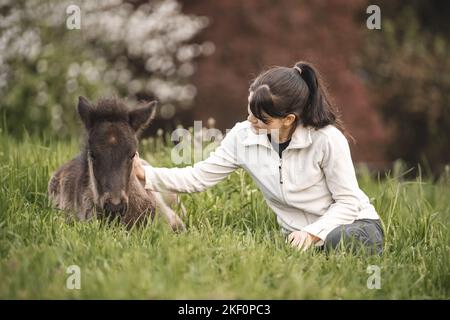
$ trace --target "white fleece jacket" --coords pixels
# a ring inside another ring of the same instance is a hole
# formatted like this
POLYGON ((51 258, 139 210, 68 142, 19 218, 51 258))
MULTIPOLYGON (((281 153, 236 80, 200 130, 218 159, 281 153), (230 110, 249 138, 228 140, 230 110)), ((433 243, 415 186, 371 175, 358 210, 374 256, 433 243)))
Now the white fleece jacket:
POLYGON ((145 174, 145 188, 153 191, 190 192, 199 192, 215 185, 236 169, 242 168, 248 172, 262 192, 268 205, 276 214, 279 225, 287 231, 304 230, 322 239, 315 245, 322 245, 328 233, 338 226, 352 223, 358 219, 379 219, 378 213, 358 185, 347 139, 336 127, 330 125, 318 130, 300 125, 295 130, 289 145, 283 152, 281 158, 271 145, 266 134, 255 134, 247 120, 235 125, 227 134, 215 151, 206 159, 186 168, 157 168, 150 166, 144 166, 145 174))

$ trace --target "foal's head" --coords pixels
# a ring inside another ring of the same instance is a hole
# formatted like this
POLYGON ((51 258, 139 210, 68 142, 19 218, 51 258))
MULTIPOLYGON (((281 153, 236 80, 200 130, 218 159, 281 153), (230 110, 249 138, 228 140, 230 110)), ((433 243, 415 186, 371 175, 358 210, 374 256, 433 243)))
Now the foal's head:
POLYGON ((87 133, 87 137, 85 154, 89 173, 89 182, 96 206, 101 207, 108 218, 122 217, 128 208, 129 184, 133 166, 132 167, 138 144, 137 133, 147 125, 153 119, 156 108, 155 100, 135 110, 129 110, 127 106, 115 99, 101 99, 95 107, 85 97, 79 97, 78 112, 85 126, 87 133))

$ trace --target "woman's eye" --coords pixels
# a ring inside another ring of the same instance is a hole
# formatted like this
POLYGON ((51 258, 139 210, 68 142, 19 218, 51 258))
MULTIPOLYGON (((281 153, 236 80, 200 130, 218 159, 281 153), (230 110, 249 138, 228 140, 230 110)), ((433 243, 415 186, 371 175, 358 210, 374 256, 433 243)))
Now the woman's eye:
POLYGON ((134 158, 136 155, 136 153, 133 153, 130 157, 130 159, 134 159, 134 158))

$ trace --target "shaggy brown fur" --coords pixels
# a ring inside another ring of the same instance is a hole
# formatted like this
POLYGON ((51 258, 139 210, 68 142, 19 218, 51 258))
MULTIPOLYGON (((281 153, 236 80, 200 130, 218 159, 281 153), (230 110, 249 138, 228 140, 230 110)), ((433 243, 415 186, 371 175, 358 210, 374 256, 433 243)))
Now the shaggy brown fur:
POLYGON ((49 196, 55 206, 75 215, 79 220, 87 220, 93 217, 105 218, 109 220, 117 218, 128 226, 144 222, 149 218, 153 218, 157 207, 161 211, 174 230, 184 230, 184 224, 172 209, 170 205, 177 201, 177 198, 169 195, 163 196, 158 193, 152 193, 144 189, 133 171, 133 160, 137 150, 139 132, 148 125, 154 116, 156 103, 152 102, 143 107, 133 110, 129 110, 126 105, 115 99, 101 99, 96 106, 92 106, 87 99, 79 97, 78 112, 85 126, 86 132, 86 137, 83 149, 79 155, 59 168, 50 180, 48 187, 49 196), (166 203, 169 198, 173 199, 170 203, 166 203))

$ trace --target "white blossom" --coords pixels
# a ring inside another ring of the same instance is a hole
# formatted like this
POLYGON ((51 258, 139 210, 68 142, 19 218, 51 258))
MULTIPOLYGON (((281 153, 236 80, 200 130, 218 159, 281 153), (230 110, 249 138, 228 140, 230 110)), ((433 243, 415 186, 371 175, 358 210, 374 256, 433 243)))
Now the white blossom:
MULTIPOLYGON (((75 96, 80 88, 88 84, 100 88, 104 92, 126 92, 131 100, 136 93, 143 93, 156 97, 164 108, 164 117, 173 117, 176 107, 190 105, 196 94, 196 88, 189 82, 189 78, 196 71, 192 60, 202 55, 208 55, 214 53, 214 44, 207 42, 202 44, 190 43, 191 39, 209 24, 209 18, 183 14, 181 6, 176 0, 151 1, 137 7, 123 0, 30 0, 24 1, 0 0, 0 94, 5 94, 10 89, 18 84, 16 69, 26 63, 34 66, 45 84, 47 77, 57 76, 63 82, 68 93, 75 96), (81 17, 81 30, 68 30, 66 26, 67 13, 66 9, 70 4, 80 7, 81 17), (69 56, 71 61, 58 60, 60 55, 69 56)), ((37 106, 52 102, 52 124, 58 123, 57 118, 64 117, 64 102, 51 99, 49 91, 36 95, 37 106)), ((36 112, 33 108, 33 117, 37 118, 36 112)), ((46 85, 43 90, 50 90, 46 85)))

